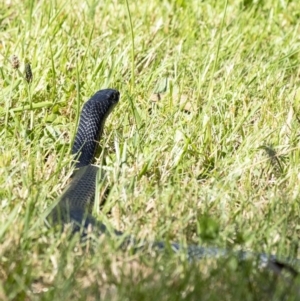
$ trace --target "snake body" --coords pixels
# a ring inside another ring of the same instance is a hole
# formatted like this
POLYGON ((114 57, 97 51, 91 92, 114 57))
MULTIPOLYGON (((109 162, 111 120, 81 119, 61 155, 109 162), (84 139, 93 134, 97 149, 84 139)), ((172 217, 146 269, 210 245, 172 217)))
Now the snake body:
POLYGON ((72 149, 72 154, 77 155, 76 170, 72 176, 72 180, 61 196, 57 205, 50 214, 48 219, 50 223, 63 225, 71 223, 73 228, 73 232, 79 231, 82 226, 85 230, 90 224, 94 228, 98 228, 101 232, 105 232, 106 228, 104 225, 95 220, 91 213, 94 201, 96 176, 99 169, 92 164, 103 129, 106 119, 117 103, 119 99, 119 91, 112 89, 106 89, 96 92, 84 105, 80 117, 78 128, 72 149))
MULTIPOLYGON (((53 224, 65 225, 71 223, 73 232, 83 231, 84 233, 90 225, 94 231, 100 234, 106 232, 106 226, 95 219, 91 213, 94 202, 96 182, 98 167, 92 165, 99 140, 101 136, 106 119, 119 100, 120 95, 118 91, 113 89, 107 89, 96 92, 84 105, 81 114, 77 132, 72 149, 72 153, 77 156, 76 170, 72 176, 72 180, 59 199, 58 203, 47 218, 53 224)), ((174 252, 185 251, 189 260, 198 260, 207 257, 223 257, 233 253, 226 250, 214 247, 203 247, 196 245, 189 245, 186 248, 177 243, 166 244, 163 242, 148 243, 146 245, 159 250, 172 249, 174 252)), ((287 264, 280 261, 274 255, 260 254, 256 254, 242 251, 235 253, 240 260, 256 257, 261 264, 269 266, 276 272, 281 271, 282 268, 286 268, 294 274, 297 272, 287 264)), ((138 250, 144 247, 144 244, 137 244, 133 238, 127 240, 127 246, 129 241, 134 250, 138 250)), ((115 229, 115 234, 121 235, 123 234, 115 229)), ((293 263, 298 262, 297 258, 293 263)))

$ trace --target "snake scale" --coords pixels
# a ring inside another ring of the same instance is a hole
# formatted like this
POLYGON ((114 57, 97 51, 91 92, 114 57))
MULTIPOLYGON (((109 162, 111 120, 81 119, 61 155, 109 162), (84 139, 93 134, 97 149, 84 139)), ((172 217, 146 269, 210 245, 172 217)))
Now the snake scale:
MULTIPOLYGON (((99 167, 92 165, 97 147, 102 134, 103 128, 107 117, 119 101, 120 94, 117 90, 111 89, 105 89, 97 92, 84 104, 82 111, 80 115, 80 119, 72 150, 72 152, 77 158, 76 168, 71 181, 62 194, 57 204, 53 209, 47 219, 51 224, 58 224, 62 226, 71 223, 73 233, 80 231, 84 234, 89 226, 95 232, 101 234, 106 232, 106 226, 102 223, 96 220, 91 214, 94 201, 96 185, 96 178, 99 167)), ((166 244, 162 242, 150 243, 151 247, 160 250, 170 248, 175 252, 186 252, 188 260, 199 260, 206 257, 223 257, 233 253, 229 251, 214 247, 203 247, 196 245, 188 245, 186 248, 177 243, 166 244)), ((292 264, 290 260, 278 260, 275 255, 257 254, 241 251, 234 253, 241 260, 249 258, 257 258, 259 263, 270 268, 278 274, 282 269, 288 269, 294 276, 298 273, 288 264, 292 264)), ((130 239, 132 245, 135 250, 141 249, 141 243, 135 245, 134 239, 130 239)), ((114 230, 116 235, 123 235, 120 231, 114 230)), ((294 262, 299 262, 296 258, 294 262)))

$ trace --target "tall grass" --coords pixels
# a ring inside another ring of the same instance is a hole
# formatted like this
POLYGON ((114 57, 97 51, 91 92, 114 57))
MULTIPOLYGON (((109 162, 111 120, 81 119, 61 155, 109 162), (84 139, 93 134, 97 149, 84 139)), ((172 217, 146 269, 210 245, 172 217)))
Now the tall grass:
POLYGON ((0 7, 0 141, 0 300, 9 300, 221 300, 299 300, 298 279, 292 283, 289 276, 279 278, 253 261, 241 263, 234 257, 206 260, 190 264, 181 255, 155 254, 146 251, 135 255, 119 250, 117 239, 106 237, 99 238, 93 247, 80 245, 77 238, 44 226, 45 216, 66 185, 73 169, 70 150, 82 104, 98 89, 110 87, 120 90, 122 99, 107 122, 102 142, 106 173, 110 192, 97 217, 109 226, 148 240, 178 241, 184 245, 190 243, 231 249, 270 253, 289 258, 299 258, 299 116, 300 102, 299 81, 299 23, 300 3, 296 1, 214 1, 180 0, 126 1, 4 1, 0 7), (25 79, 24 64, 31 62, 33 78, 29 85, 25 79), (19 58, 20 66, 15 70, 10 62, 13 55, 19 58), (157 94, 157 87, 163 87, 164 93, 157 94))

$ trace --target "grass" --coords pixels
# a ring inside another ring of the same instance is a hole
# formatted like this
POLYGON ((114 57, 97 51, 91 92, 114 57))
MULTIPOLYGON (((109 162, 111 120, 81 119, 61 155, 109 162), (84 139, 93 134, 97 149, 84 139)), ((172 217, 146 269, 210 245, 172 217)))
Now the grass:
POLYGON ((105 166, 111 193, 97 216, 110 226, 150 241, 155 239, 277 254, 281 257, 299 258, 299 168, 300 164, 299 139, 299 117, 300 101, 299 80, 300 47, 299 34, 300 3, 296 1, 215 1, 179 0, 127 1, 15 1, 4 1, 0 9, 0 135, 1 139, 0 152, 0 300, 221 300, 274 300, 299 300, 298 279, 292 283, 285 277, 277 277, 254 262, 239 263, 234 257, 204 260, 191 265, 179 256, 167 256, 144 253, 133 255, 128 251, 120 251, 115 240, 103 236, 90 252, 88 246, 80 246, 77 237, 72 238, 46 227, 43 222, 48 209, 62 192, 72 171, 71 145, 82 104, 98 89, 110 87, 120 90, 122 99, 107 122, 103 139, 105 166), (29 61, 32 67, 33 81, 25 81, 24 67, 29 61), (12 69, 11 58, 15 54, 20 61, 20 69, 12 69))

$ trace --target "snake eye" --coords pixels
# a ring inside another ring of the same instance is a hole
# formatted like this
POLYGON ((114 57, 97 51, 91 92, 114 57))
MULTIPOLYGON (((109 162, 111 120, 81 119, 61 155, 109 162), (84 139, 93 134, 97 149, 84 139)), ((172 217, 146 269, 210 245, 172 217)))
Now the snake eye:
POLYGON ((119 91, 116 90, 113 94, 113 100, 116 102, 118 102, 120 94, 119 91))

